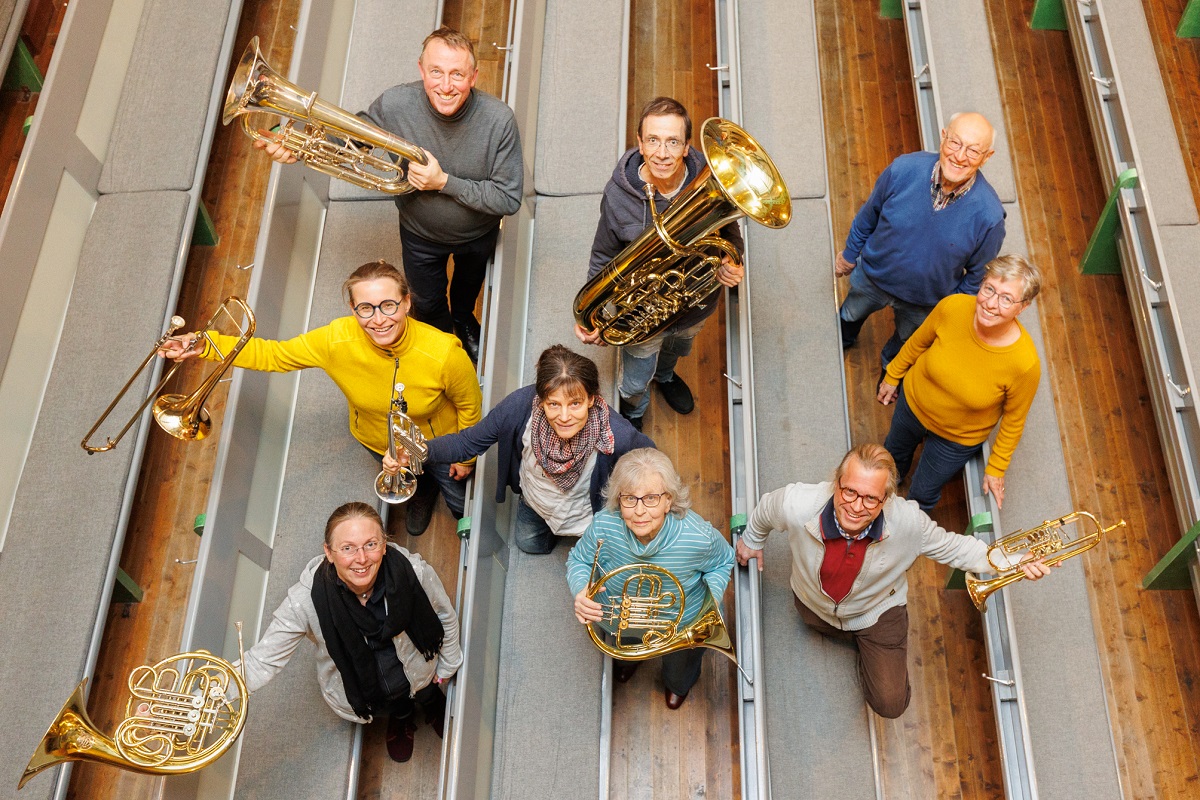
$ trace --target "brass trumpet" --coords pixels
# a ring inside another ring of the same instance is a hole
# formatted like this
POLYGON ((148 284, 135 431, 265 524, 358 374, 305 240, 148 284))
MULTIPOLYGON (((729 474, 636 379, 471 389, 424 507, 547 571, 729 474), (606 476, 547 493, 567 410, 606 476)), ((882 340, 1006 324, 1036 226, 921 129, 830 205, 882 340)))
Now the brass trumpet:
MULTIPOLYGON (((40 771, 67 761, 92 761, 146 774, 170 775, 194 772, 216 761, 232 746, 245 725, 249 693, 243 675, 227 661, 203 650, 175 654, 157 663, 136 667, 127 679, 131 697, 127 704, 125 717, 111 738, 99 731, 87 714, 83 694, 86 678, 76 688, 36 748, 20 780, 18 790, 40 771)), ((237 625, 240 652, 242 646, 240 621, 237 625)))
POLYGON ((408 161, 423 165, 429 161, 421 148, 389 133, 336 106, 319 99, 316 92, 306 92, 274 71, 262 56, 257 35, 249 43, 241 58, 230 85, 223 110, 223 124, 227 125, 235 118, 241 115, 244 132, 254 140, 278 141, 299 160, 315 170, 361 187, 391 194, 404 194, 415 190, 404 177, 405 171, 389 158, 376 156, 371 151, 375 146, 408 161), (275 139, 258 133, 248 115, 255 112, 275 113, 288 119, 275 139), (340 143, 329 138, 330 134, 345 140, 340 143), (301 122, 302 128, 296 129, 295 122, 301 122))
POLYGON ((702 151, 708 165, 660 216, 654 204, 652 184, 645 184, 653 222, 578 292, 574 301, 574 318, 585 329, 598 332, 609 345, 638 344, 660 333, 709 296, 720 285, 716 275, 723 255, 738 260, 738 253, 729 243, 712 232, 744 215, 767 228, 782 228, 790 222, 791 208, 787 186, 767 153, 746 131, 728 120, 710 117, 701 128, 702 151))
POLYGON ((388 417, 388 454, 393 460, 397 459, 398 451, 402 450, 409 456, 409 465, 401 467, 399 472, 394 476, 381 471, 377 477, 374 486, 377 496, 384 502, 391 504, 404 503, 416 492, 418 476, 423 473, 423 466, 428 454, 428 445, 419 427, 407 414, 407 404, 402 395, 404 384, 396 383, 388 417))
POLYGON ((1094 515, 1084 511, 1076 511, 1057 519, 1046 521, 1036 527, 1011 534, 998 540, 988 548, 987 559, 998 576, 988 579, 980 579, 970 574, 966 575, 966 587, 973 603, 982 612, 986 610, 987 597, 1008 584, 1024 579, 1020 566, 1042 558, 1047 566, 1053 566, 1090 549, 1099 543, 1103 535, 1126 525, 1124 519, 1109 527, 1103 527, 1094 515), (1083 521, 1090 522, 1091 530, 1074 537, 1063 535, 1067 526, 1083 521), (1014 562, 1010 558, 1020 553, 1026 553, 1014 562), (996 555, 1004 556, 1004 563, 997 563, 996 555))
POLYGON ((207 342, 219 354, 220 350, 208 332, 220 316, 225 314, 240 330, 240 338, 228 354, 223 355, 221 363, 191 395, 167 394, 156 397, 180 366, 180 361, 172 365, 114 438, 107 437, 104 445, 92 445, 88 442, 124 397, 138 377, 155 358, 157 352, 185 322, 180 316, 173 316, 166 332, 155 344, 148 355, 81 441, 81 447, 90 454, 112 450, 153 401, 152 413, 159 426, 173 437, 184 440, 204 439, 211 431, 211 421, 203 404, 254 333, 255 319, 253 312, 246 303, 236 296, 230 296, 224 300, 203 327, 202 332, 189 344, 189 349, 202 341, 207 342), (229 311, 230 305, 242 309, 244 323, 240 323, 229 311))
MULTIPOLYGON (((686 627, 682 622, 686 597, 678 578, 667 569, 653 564, 634 563, 619 567, 606 573, 588 587, 587 597, 601 604, 603 615, 602 621, 587 623, 588 633, 596 647, 609 656, 620 660, 641 661, 687 648, 706 647, 720 652, 737 664, 736 653, 719 609, 709 592, 698 616, 686 627)), ((594 572, 603 540, 599 540, 593 567, 594 572)))

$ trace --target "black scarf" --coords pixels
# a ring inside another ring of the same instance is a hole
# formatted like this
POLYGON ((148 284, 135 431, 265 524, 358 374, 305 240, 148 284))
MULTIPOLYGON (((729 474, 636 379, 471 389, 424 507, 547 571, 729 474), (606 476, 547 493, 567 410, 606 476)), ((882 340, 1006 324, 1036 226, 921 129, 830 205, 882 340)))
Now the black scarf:
POLYGON ((339 585, 334 564, 326 560, 317 569, 314 576, 311 595, 327 649, 341 676, 348 702, 358 716, 365 719, 372 716, 372 706, 382 700, 375 657, 364 637, 393 638, 405 631, 427 662, 440 652, 445 631, 417 577, 411 563, 399 550, 387 546, 377 580, 383 579, 388 612, 386 622, 381 626, 375 617, 347 587, 339 585))

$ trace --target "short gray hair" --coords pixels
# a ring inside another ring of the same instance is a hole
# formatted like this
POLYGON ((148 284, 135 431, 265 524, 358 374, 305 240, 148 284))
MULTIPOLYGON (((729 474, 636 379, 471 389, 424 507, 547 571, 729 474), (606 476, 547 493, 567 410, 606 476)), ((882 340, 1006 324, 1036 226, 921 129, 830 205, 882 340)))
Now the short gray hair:
POLYGON ((866 470, 871 471, 883 470, 887 472, 887 481, 885 491, 885 500, 896 493, 899 479, 894 459, 890 453, 884 446, 877 443, 865 443, 857 446, 847 452, 834 472, 833 479, 834 484, 839 485, 849 462, 853 459, 866 470))
POLYGON ((1040 291, 1042 283, 1042 277, 1039 269, 1022 256, 1015 254, 1007 254, 996 257, 985 266, 985 279, 989 277, 1002 281, 1021 279, 1023 284, 1021 302, 1028 302, 1035 298, 1040 291))
POLYGON ((665 493, 670 495, 672 503, 671 513, 680 518, 684 517, 691 506, 690 493, 668 456, 655 448, 638 448, 628 452, 618 460, 603 491, 606 509, 618 512, 620 505, 620 495, 628 493, 633 486, 657 476, 661 479, 665 493))

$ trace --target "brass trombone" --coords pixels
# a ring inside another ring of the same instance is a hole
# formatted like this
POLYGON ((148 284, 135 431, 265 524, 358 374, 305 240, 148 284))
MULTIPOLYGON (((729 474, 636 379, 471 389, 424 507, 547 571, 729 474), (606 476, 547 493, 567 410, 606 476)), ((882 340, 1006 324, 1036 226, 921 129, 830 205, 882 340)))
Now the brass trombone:
POLYGON ((315 170, 361 187, 391 194, 404 194, 414 190, 405 177, 406 172, 389 158, 376 156, 370 151, 377 147, 410 162, 424 165, 429 161, 421 148, 320 99, 316 92, 307 92, 281 77, 263 58, 257 36, 250 41, 234 73, 223 110, 223 125, 241 115, 244 132, 254 140, 278 141, 299 160, 315 170), (273 113, 287 118, 277 139, 263 136, 251 123, 249 115, 255 112, 273 113), (345 140, 340 142, 329 139, 330 134, 345 140), (297 130, 295 122, 303 123, 297 130))
POLYGON ((1124 519, 1109 527, 1103 527, 1094 515, 1084 511, 1076 511, 1057 519, 1046 521, 1036 527, 1011 534, 996 541, 988 548, 987 559, 998 576, 988 579, 979 579, 969 573, 966 577, 966 586, 972 601, 979 611, 986 611, 987 598, 994 592, 1011 583, 1024 579, 1020 566, 1042 558, 1046 566, 1053 566, 1090 549, 1099 543, 1103 535, 1126 525, 1124 519), (1065 534, 1066 527, 1082 521, 1090 522, 1090 530, 1073 537, 1065 534), (1005 559, 1001 564, 996 561, 997 554, 1005 559), (1025 553, 1014 562, 1010 557, 1025 553))
POLYGON ((184 351, 188 352, 204 341, 220 355, 220 349, 209 332, 221 315, 228 317, 238 328, 241 336, 228 354, 222 355, 221 363, 190 395, 168 394, 155 398, 183 362, 172 365, 114 438, 106 437, 106 443, 98 446, 89 444, 90 439, 107 419, 140 375, 155 358, 158 351, 186 322, 180 316, 173 316, 166 332, 155 344, 148 355, 81 441, 81 447, 90 454, 111 451, 140 417, 148 405, 153 402, 152 413, 159 426, 173 437, 184 440, 204 439, 211 431, 211 422, 207 411, 203 405, 224 374, 232 367, 233 361, 253 335, 255 328, 255 315, 245 302, 234 295, 225 299, 184 351), (242 310, 244 323, 240 323, 229 311, 231 305, 242 310))

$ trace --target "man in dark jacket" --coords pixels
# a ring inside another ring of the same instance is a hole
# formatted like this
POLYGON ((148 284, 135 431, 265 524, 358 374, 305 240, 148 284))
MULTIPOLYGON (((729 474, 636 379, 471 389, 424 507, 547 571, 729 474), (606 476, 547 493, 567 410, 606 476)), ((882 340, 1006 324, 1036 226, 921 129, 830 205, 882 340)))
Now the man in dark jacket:
MULTIPOLYGON (((658 96, 645 107, 638 126, 638 146, 621 155, 602 196, 600 217, 591 254, 588 273, 589 280, 653 222, 645 189, 647 182, 654 187, 656 208, 661 213, 706 166, 703 156, 688 145, 693 127, 687 111, 677 100, 658 96)), ((648 386, 653 378, 668 405, 679 414, 689 414, 695 406, 691 391, 674 370, 679 358, 689 355, 693 340, 707 318, 716 310, 720 288, 660 334, 642 343, 621 348, 620 413, 641 431, 643 416, 649 404, 648 386)), ((733 288, 740 283, 745 273, 741 265, 726 257, 716 275, 722 285, 733 288)), ((743 254, 744 245, 738 223, 729 223, 719 233, 743 254)), ((576 325, 576 336, 585 343, 602 344, 598 334, 576 325)))

